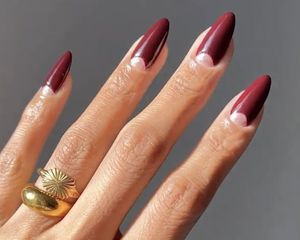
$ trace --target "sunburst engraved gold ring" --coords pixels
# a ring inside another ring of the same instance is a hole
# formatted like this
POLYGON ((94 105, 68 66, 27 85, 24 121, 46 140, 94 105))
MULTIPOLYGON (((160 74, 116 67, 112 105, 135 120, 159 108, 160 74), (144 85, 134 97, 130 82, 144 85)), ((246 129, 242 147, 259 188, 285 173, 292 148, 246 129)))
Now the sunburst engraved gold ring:
POLYGON ((22 190, 21 195, 23 203, 30 208, 44 215, 48 216, 61 217, 65 216, 72 206, 73 205, 66 200, 72 198, 78 198, 79 194, 76 189, 75 180, 57 168, 47 170, 43 169, 38 169, 38 173, 42 179, 43 189, 40 189, 32 184, 26 185, 22 190))

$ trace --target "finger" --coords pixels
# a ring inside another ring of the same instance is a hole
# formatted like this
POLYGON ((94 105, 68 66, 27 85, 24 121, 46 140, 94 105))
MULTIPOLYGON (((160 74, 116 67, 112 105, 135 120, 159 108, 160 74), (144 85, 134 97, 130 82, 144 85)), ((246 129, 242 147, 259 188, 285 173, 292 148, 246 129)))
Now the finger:
MULTIPOLYGON (((63 136, 45 168, 58 168, 76 180, 77 189, 81 193, 113 141, 116 135, 130 116, 146 90, 165 62, 167 55, 167 48, 164 43, 167 37, 169 25, 168 20, 161 19, 149 29, 149 31, 135 44, 131 48, 119 65, 106 82, 97 95, 77 121, 69 128, 63 136)), ((50 220, 46 217, 38 215, 23 205, 18 211, 17 217, 14 221, 25 216, 32 218, 42 226, 42 222, 49 224, 55 224, 59 219, 50 220)), ((35 184, 42 188, 41 180, 35 184)), ((30 229, 33 231, 41 231, 41 228, 30 229)))
POLYGON ((20 203, 20 193, 22 188, 32 174, 33 169, 40 152, 50 132, 62 110, 71 90, 71 76, 67 77, 71 63, 72 57, 70 52, 66 52, 59 60, 50 73, 45 84, 38 91, 26 107, 19 122, 17 127, 6 145, 0 155, 0 216, 0 224, 6 221, 13 213, 20 203))
POLYGON ((206 133, 187 160, 169 176, 142 212, 133 225, 125 235, 124 239, 140 239, 140 237, 147 239, 184 239, 205 209, 214 195, 221 182, 247 147, 255 133, 261 119, 262 114, 261 110, 270 88, 270 78, 267 76, 262 76, 257 80, 238 98, 233 99, 225 108, 206 133))
POLYGON ((218 80, 230 62, 233 50, 233 44, 229 46, 234 26, 234 18, 233 14, 227 14, 223 20, 217 22, 218 27, 213 26, 211 31, 201 36, 196 41, 178 69, 152 103, 122 129, 91 181, 71 211, 61 223, 63 229, 74 219, 78 219, 77 225, 86 230, 79 233, 84 238, 88 238, 89 233, 103 229, 106 230, 101 232, 103 238, 111 239, 127 211, 158 168, 177 139, 189 122, 204 105, 211 94, 218 80), (86 217, 80 219, 80 209, 83 209, 87 202, 91 206, 85 210, 86 217), (211 36, 217 37, 220 44, 206 46, 206 41, 216 44, 216 40, 208 38, 211 36), (217 61, 214 53, 223 51, 223 57, 217 61), (207 54, 196 50, 205 45, 207 54), (198 58, 199 54, 204 54, 208 58, 198 58), (213 67, 210 59, 214 59, 213 67), (218 52, 213 48, 219 48, 218 52), (219 40, 223 36, 223 41, 219 40))

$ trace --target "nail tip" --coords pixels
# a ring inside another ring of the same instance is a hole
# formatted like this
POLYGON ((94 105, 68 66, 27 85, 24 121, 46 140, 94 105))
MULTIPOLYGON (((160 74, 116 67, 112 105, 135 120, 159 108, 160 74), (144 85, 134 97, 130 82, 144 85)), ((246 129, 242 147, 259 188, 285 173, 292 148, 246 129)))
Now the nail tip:
POLYGON ((152 25, 155 26, 158 28, 163 29, 164 32, 166 32, 167 36, 169 31, 170 25, 170 23, 168 19, 166 18, 162 18, 160 19, 155 23, 152 25))
POLYGON ((228 27, 231 31, 232 32, 231 34, 232 36, 235 28, 236 20, 235 14, 232 12, 228 12, 226 13, 225 14, 226 20, 228 23, 228 27))
POLYGON ((230 28, 234 29, 236 21, 236 17, 234 13, 230 11, 229 11, 227 12, 226 12, 222 15, 215 21, 213 25, 215 24, 219 24, 221 22, 226 22, 226 23, 229 27, 230 28))
POLYGON ((263 75, 261 75, 261 76, 257 78, 255 82, 260 82, 260 85, 261 83, 263 89, 267 92, 269 92, 272 83, 271 76, 267 74, 263 75))
POLYGON ((169 19, 165 17, 161 18, 157 21, 160 22, 168 27, 169 27, 170 23, 169 19))
POLYGON ((68 56, 72 57, 72 52, 70 50, 66 50, 64 54, 64 55, 68 55, 68 56))
POLYGON ((226 17, 233 21, 235 23, 236 16, 235 16, 234 12, 230 11, 228 11, 224 13, 223 16, 224 17, 226 17))
POLYGON ((266 75, 262 75, 271 86, 272 79, 270 75, 268 74, 264 74, 266 75))
POLYGON ((68 50, 63 54, 62 58, 63 58, 71 63, 72 61, 73 55, 71 51, 69 50, 68 50))
POLYGON ((262 76, 263 86, 264 84, 263 89, 264 100, 265 102, 268 97, 271 87, 272 81, 270 75, 264 75, 262 76))
POLYGON ((232 38, 235 28, 236 22, 236 18, 234 13, 232 12, 227 12, 222 16, 220 17, 220 21, 222 21, 224 25, 226 25, 227 30, 228 32, 228 36, 229 34, 230 38, 232 38))

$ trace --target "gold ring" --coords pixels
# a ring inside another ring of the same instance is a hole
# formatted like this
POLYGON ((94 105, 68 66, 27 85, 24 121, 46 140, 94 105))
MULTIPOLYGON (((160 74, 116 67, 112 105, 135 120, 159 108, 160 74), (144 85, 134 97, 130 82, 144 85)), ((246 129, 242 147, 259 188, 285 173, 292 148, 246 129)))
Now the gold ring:
POLYGON ((79 194, 76 188, 75 180, 57 168, 53 168, 48 170, 38 169, 38 174, 42 177, 43 190, 38 188, 32 184, 26 185, 22 190, 21 195, 23 203, 30 208, 42 214, 47 216, 51 216, 60 217, 65 216, 72 206, 72 204, 64 200, 71 198, 78 198, 79 194))

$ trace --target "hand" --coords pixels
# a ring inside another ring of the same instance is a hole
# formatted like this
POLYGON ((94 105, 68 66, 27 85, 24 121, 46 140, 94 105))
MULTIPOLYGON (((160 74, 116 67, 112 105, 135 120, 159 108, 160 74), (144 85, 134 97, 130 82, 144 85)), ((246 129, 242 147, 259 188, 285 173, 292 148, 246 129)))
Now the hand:
MULTIPOLYGON (((215 22, 211 28, 203 32, 195 42, 179 67, 154 100, 141 112, 128 122, 130 116, 150 84, 162 67, 166 59, 168 50, 165 43, 168 33, 168 20, 160 19, 145 35, 134 44, 91 103, 74 124, 66 131, 44 169, 58 168, 74 179, 80 196, 76 202, 69 199, 65 200, 73 205, 65 217, 52 217, 43 215, 20 202, 20 193, 32 174, 38 157, 46 139, 54 125, 71 91, 72 80, 69 71, 72 57, 70 51, 64 54, 50 73, 45 84, 38 91, 25 109, 18 125, 0 156, 0 221, 1 225, 0 232, 1 239, 120 239, 183 239, 204 211, 224 178, 246 148, 254 135, 262 116, 262 109, 270 87, 270 76, 262 76, 255 81, 244 91, 232 99, 212 124, 193 151, 181 165, 167 177, 131 226, 122 236, 118 229, 128 211, 163 162, 174 144, 189 123, 204 106, 211 95, 218 81, 228 66, 233 53, 233 45, 232 36, 235 22, 233 13, 226 13, 215 22)), ((40 177, 34 185, 43 190, 43 184, 40 177)))

